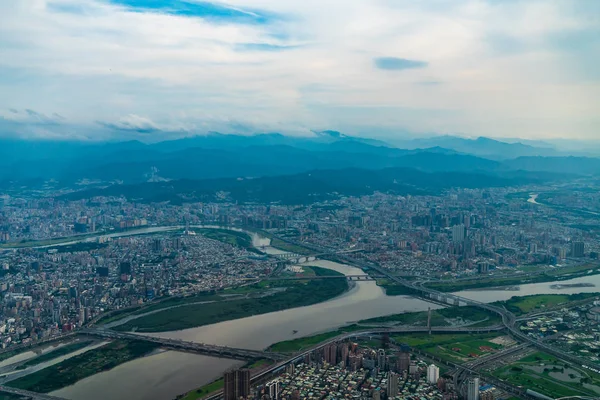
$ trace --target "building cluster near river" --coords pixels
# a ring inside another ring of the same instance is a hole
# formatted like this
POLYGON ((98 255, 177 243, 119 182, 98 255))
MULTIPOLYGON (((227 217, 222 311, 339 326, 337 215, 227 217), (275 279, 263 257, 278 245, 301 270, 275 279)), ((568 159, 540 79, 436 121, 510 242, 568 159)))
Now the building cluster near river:
MULTIPOLYGON (((551 188, 452 190, 441 196, 393 196, 380 193, 300 206, 199 203, 179 205, 134 203, 118 197, 66 202, 47 197, 4 197, 0 211, 1 246, 0 251, 2 306, 0 320, 0 340, 8 355, 14 348, 101 324, 116 329, 142 328, 151 335, 233 347, 262 350, 276 343, 330 331, 363 320, 442 307, 403 295, 393 283, 379 277, 372 281, 360 281, 313 304, 306 296, 251 311, 253 305, 303 292, 293 285, 321 285, 318 267, 346 275, 364 275, 370 272, 337 261, 335 254, 342 251, 349 260, 372 263, 420 284, 484 302, 504 301, 516 295, 594 293, 600 283, 597 259, 600 246, 591 215, 565 207, 561 193, 549 195, 551 188), (245 312, 229 316, 205 313, 239 304, 245 312), (293 260, 319 253, 321 257, 298 268, 287 268, 293 260), (175 325, 172 320, 185 313, 185 325, 175 325), (304 281, 285 280, 302 277, 304 281)), ((169 399, 211 382, 229 368, 242 366, 241 362, 158 349, 142 357, 133 358, 109 370, 80 379, 52 393, 70 399, 169 399)), ((593 194, 586 192, 581 201, 594 204, 593 194)))

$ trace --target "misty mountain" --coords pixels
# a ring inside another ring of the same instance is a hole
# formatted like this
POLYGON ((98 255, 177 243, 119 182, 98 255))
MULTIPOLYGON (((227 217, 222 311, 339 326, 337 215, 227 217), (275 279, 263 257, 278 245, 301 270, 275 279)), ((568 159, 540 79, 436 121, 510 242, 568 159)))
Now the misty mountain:
POLYGON ((409 149, 439 147, 477 156, 497 160, 513 159, 518 157, 527 156, 555 156, 560 154, 556 150, 550 147, 537 147, 519 142, 515 142, 509 143, 484 137, 480 137, 476 139, 470 139, 453 136, 440 136, 424 139, 416 139, 405 141, 395 142, 396 146, 409 149))
POLYGON ((260 135, 252 137, 214 134, 148 145, 135 141, 119 143, 95 144, 62 142, 26 142, 15 144, 10 154, 0 160, 0 180, 55 179, 64 182, 74 182, 83 179, 132 183, 143 182, 151 179, 204 179, 234 177, 254 177, 293 174, 319 169, 334 169, 353 168, 380 169, 394 167, 406 167, 420 169, 424 171, 488 171, 501 168, 497 162, 468 155, 457 154, 453 151, 439 148, 420 150, 404 150, 380 145, 376 146, 351 138, 328 133, 314 138, 292 138, 276 134, 260 135))
POLYGON ((438 194, 445 189, 456 187, 467 188, 481 188, 510 186, 544 182, 545 180, 532 174, 508 178, 497 175, 461 172, 440 172, 430 173, 408 168, 389 168, 377 170, 351 168, 349 169, 311 171, 293 175, 243 179, 182 180, 167 182, 144 183, 133 185, 115 185, 105 188, 93 189, 72 193, 63 197, 72 200, 85 199, 97 196, 124 196, 131 200, 147 202, 163 202, 167 201, 177 204, 184 202, 225 200, 245 203, 252 202, 269 203, 302 204, 333 199, 343 196, 357 196, 371 194, 377 191, 401 195, 414 194, 438 194))
POLYGON ((65 142, 13 140, 0 140, 0 182, 35 182, 52 179, 68 185, 84 179, 131 184, 151 181, 189 179, 196 180, 248 177, 262 177, 299 174, 307 171, 355 168, 360 169, 410 168, 426 172, 473 172, 489 174, 511 171, 530 171, 586 175, 599 173, 598 159, 581 157, 519 157, 515 159, 496 160, 465 153, 464 149, 486 153, 491 151, 518 152, 530 151, 534 147, 521 144, 511 144, 483 138, 472 140, 450 137, 413 141, 413 145, 428 145, 440 140, 446 145, 457 149, 436 146, 409 150, 391 147, 380 141, 350 137, 334 131, 326 131, 309 138, 289 137, 277 134, 249 136, 213 134, 151 144, 134 141, 111 143, 65 142))
POLYGON ((596 175, 600 174, 600 158, 580 157, 520 157, 516 159, 507 161, 505 163, 509 168, 533 171, 542 171, 554 173, 565 173, 579 175, 596 175))

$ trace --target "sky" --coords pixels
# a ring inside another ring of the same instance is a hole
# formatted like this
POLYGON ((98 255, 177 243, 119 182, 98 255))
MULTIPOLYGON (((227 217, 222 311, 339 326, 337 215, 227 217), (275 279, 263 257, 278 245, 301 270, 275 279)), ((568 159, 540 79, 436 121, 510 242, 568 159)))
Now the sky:
POLYGON ((29 138, 101 140, 137 139, 150 141, 212 132, 247 134, 275 132, 291 135, 311 135, 313 131, 332 129, 353 135, 382 138, 447 134, 534 139, 600 139, 600 0, 232 0, 225 3, 190 0, 0 0, 0 135, 29 138))

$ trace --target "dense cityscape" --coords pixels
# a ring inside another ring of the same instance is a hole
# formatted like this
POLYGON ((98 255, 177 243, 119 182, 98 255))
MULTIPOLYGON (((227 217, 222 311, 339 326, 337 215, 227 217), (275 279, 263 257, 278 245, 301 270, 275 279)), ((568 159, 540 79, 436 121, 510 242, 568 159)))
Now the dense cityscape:
MULTIPOLYGON (((591 282, 572 283, 560 281, 597 274, 599 242, 590 220, 600 201, 599 196, 573 189, 568 197, 560 187, 540 186, 530 187, 451 190, 440 196, 401 196, 381 193, 298 206, 219 203, 160 204, 134 203, 122 197, 96 197, 80 201, 61 200, 61 194, 3 196, 0 210, 2 283, 2 319, 0 339, 8 357, 17 349, 96 329, 155 331, 154 320, 146 327, 145 321, 181 307, 210 307, 210 303, 237 305, 247 301, 278 302, 277 308, 256 308, 252 314, 283 309, 278 296, 289 296, 298 289, 297 282, 331 282, 310 263, 320 258, 357 265, 391 296, 412 294, 391 278, 401 278, 444 293, 467 289, 491 290, 498 288, 519 297, 519 284, 553 282, 549 295, 524 312, 507 302, 504 307, 519 316, 518 329, 533 340, 544 340, 566 353, 595 364, 600 358, 599 304, 591 282), (562 295, 566 289, 590 289, 589 295, 562 295), (583 211, 573 212, 573 202, 583 211)), ((275 370, 269 369, 261 379, 255 379, 256 368, 225 373, 223 398, 358 399, 508 399, 519 393, 526 397, 548 398, 538 384, 524 385, 512 381, 503 360, 518 361, 532 355, 532 349, 502 335, 484 341, 468 358, 460 357, 460 344, 450 348, 445 358, 428 350, 411 353, 410 344, 390 344, 388 333, 376 332, 368 334, 383 345, 366 342, 360 328, 393 330, 405 326, 432 330, 432 326, 450 326, 477 335, 483 325, 494 331, 500 321, 492 314, 459 314, 431 309, 420 317, 377 318, 358 325, 356 336, 315 349, 275 370), (455 372, 467 367, 471 372, 465 376, 455 372)), ((578 368, 568 378, 588 386, 581 394, 600 388, 578 368)), ((179 329, 202 324, 194 320, 183 325, 168 320, 167 326, 179 329)), ((203 318, 216 322, 232 318, 218 314, 203 318)), ((462 305, 455 299, 450 305, 462 305)))

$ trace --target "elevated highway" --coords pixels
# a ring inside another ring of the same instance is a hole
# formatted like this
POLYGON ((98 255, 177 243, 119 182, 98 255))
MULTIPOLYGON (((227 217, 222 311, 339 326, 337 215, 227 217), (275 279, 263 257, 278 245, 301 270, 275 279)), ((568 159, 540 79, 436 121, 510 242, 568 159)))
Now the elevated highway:
POLYGON ((122 339, 144 341, 150 342, 158 344, 162 347, 174 350, 199 354, 222 358, 228 358, 248 361, 259 359, 267 359, 277 361, 287 358, 286 356, 278 353, 244 349, 213 345, 186 341, 142 335, 99 329, 83 329, 78 333, 99 337, 106 339, 122 339))
MULTIPOLYGON (((515 315, 504 308, 455 295, 450 293, 443 293, 423 286, 394 275, 378 265, 360 260, 353 259, 338 253, 336 256, 341 260, 351 265, 355 265, 363 269, 372 270, 394 282, 407 288, 413 296, 419 297, 429 301, 432 300, 458 306, 465 305, 477 307, 497 314, 501 317, 503 325, 514 338, 534 346, 538 349, 558 358, 592 370, 600 372, 600 365, 596 363, 586 360, 560 350, 525 334, 518 327, 515 315)), ((322 249, 316 246, 307 246, 302 243, 296 243, 287 241, 299 246, 307 247, 316 252, 320 252, 327 253, 326 249, 322 249)))
POLYGON ((34 400, 67 400, 60 397, 24 390, 1 385, 0 388, 0 392, 8 393, 14 395, 21 396, 24 398, 34 400))

